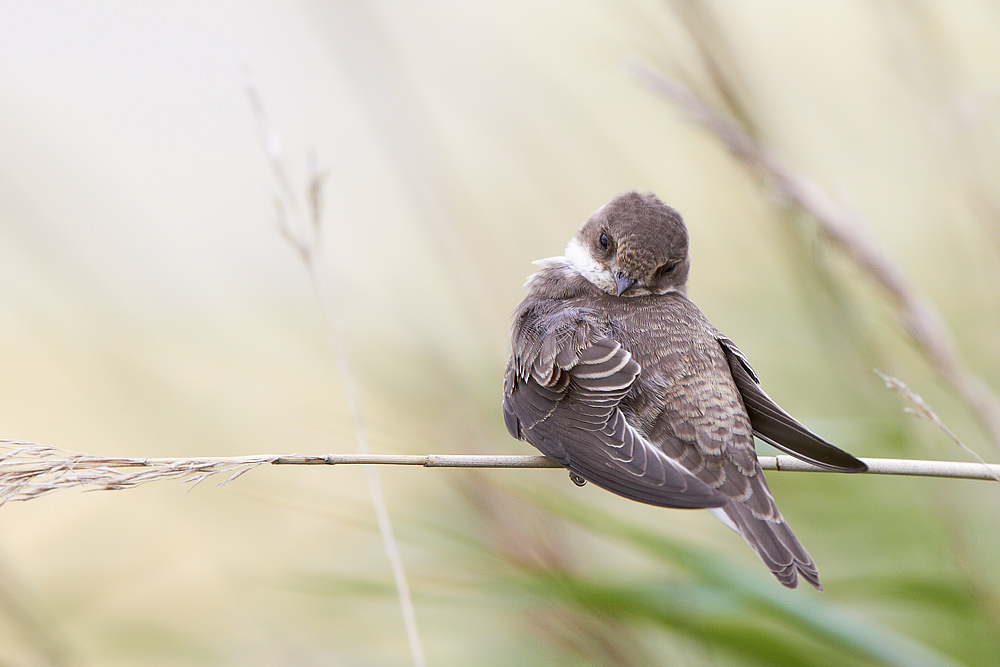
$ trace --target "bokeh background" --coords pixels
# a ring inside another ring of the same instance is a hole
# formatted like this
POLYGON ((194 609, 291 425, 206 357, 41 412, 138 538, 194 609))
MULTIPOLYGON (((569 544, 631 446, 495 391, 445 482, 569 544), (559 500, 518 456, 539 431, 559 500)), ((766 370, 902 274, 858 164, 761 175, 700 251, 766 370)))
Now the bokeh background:
MULTIPOLYGON (((170 456, 352 452, 354 438, 329 332, 302 263, 275 228, 275 187, 244 87, 253 85, 281 142, 289 179, 304 197, 312 158, 328 173, 323 220, 335 315, 352 361, 372 448, 383 453, 534 453, 506 435, 499 410, 509 319, 533 260, 557 254, 584 217, 622 189, 653 190, 686 215, 692 239, 691 297, 750 357, 770 394, 807 424, 858 456, 969 459, 935 427, 904 414, 905 399, 886 389, 871 368, 894 374, 926 398, 957 435, 991 461, 997 444, 909 338, 899 313, 881 289, 798 208, 634 76, 627 62, 645 62, 689 89, 851 210, 936 311, 973 376, 1000 390, 1000 8, 989 2, 350 2, 39 2, 0 6, 0 435, 97 455, 170 456)), ((382 468, 379 472, 411 585, 428 665, 750 665, 995 664, 1000 651, 1000 497, 995 483, 772 472, 768 478, 782 510, 820 566, 827 593, 783 590, 737 537, 704 512, 665 511, 633 504, 589 486, 579 490, 557 470, 474 471, 382 468)), ((224 487, 163 482, 120 492, 64 492, 0 508, 0 665, 412 665, 388 563, 361 468, 267 467, 224 487)))

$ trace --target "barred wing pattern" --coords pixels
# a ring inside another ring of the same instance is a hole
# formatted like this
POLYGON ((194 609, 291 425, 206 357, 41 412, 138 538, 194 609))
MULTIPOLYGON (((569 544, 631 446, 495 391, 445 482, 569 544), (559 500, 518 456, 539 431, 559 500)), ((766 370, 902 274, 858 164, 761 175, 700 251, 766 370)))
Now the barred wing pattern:
POLYGON ((527 441, 580 477, 612 492, 643 503, 672 508, 722 507, 727 498, 697 479, 627 423, 619 405, 639 375, 640 368, 633 356, 591 321, 585 309, 566 308, 549 314, 530 311, 522 314, 514 340, 518 342, 506 371, 503 408, 506 425, 512 436, 527 441))

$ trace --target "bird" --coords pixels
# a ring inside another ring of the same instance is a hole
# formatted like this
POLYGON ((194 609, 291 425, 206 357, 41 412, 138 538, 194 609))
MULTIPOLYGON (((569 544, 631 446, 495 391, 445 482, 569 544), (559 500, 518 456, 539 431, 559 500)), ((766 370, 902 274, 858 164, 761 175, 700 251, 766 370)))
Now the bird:
POLYGON ((525 296, 513 315, 510 356, 503 381, 503 417, 509 433, 565 467, 578 486, 588 482, 631 500, 666 508, 707 509, 741 536, 784 587, 796 588, 800 576, 822 592, 817 566, 776 507, 756 456, 754 436, 792 455, 824 469, 846 472, 865 472, 865 463, 816 435, 777 405, 762 389, 757 374, 735 343, 716 329, 686 294, 690 265, 688 232, 682 216, 652 193, 629 191, 618 195, 588 217, 566 246, 564 255, 535 261, 540 268, 525 281, 525 296))

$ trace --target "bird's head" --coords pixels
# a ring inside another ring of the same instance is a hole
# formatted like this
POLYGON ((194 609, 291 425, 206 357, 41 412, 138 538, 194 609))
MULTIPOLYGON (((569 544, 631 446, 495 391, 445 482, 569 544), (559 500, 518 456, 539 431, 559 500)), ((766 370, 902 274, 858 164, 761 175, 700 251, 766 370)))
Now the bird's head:
POLYGON ((688 254, 688 235, 682 216, 651 193, 626 192, 617 196, 587 219, 567 246, 565 256, 585 278, 604 292, 618 296, 634 296, 685 291, 690 264, 688 254))

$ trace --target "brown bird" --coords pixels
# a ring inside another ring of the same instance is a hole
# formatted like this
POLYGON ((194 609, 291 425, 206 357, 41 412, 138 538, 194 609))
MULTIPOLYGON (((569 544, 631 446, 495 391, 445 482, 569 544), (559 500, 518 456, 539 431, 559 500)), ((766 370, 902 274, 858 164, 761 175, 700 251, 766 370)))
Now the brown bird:
POLYGON ((800 574, 817 589, 822 590, 815 564, 776 508, 754 451, 754 435, 791 454, 823 468, 847 472, 866 471, 866 464, 815 435, 779 407, 762 390, 754 370, 734 343, 715 329, 685 293, 690 265, 687 230, 680 214, 650 193, 626 192, 588 217, 561 256, 537 261, 542 268, 526 280, 527 295, 514 315, 511 358, 506 369, 503 408, 508 431, 567 468, 577 484, 588 481, 632 500, 670 508, 707 508, 742 536, 783 585, 795 588, 800 574))

